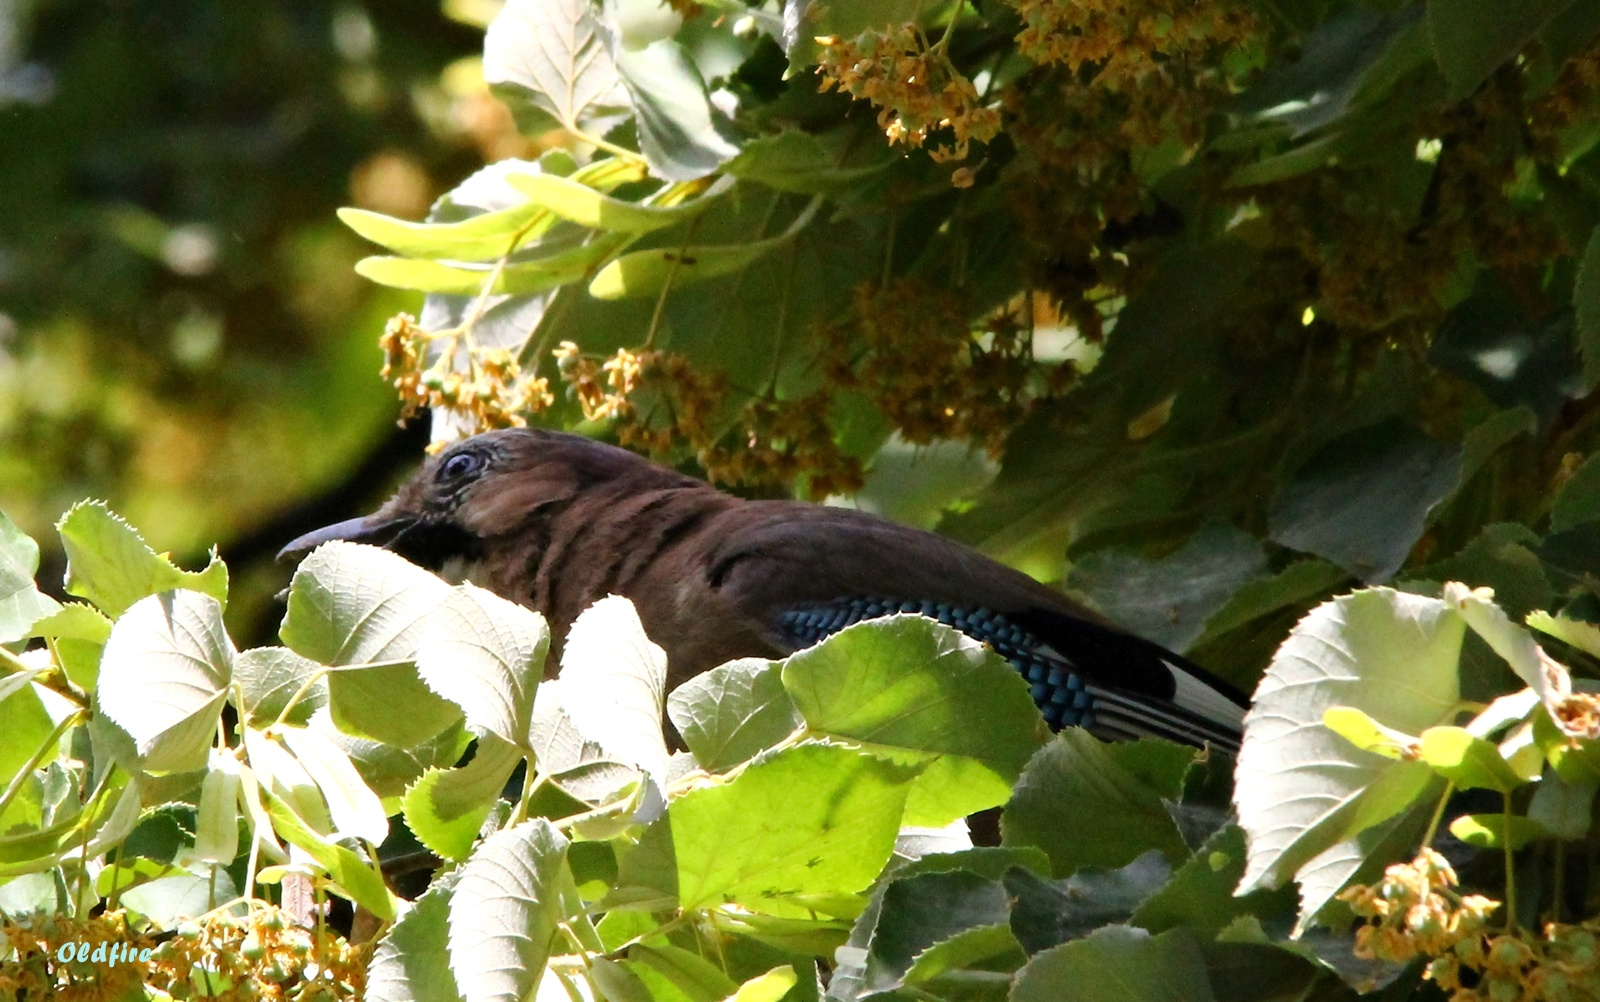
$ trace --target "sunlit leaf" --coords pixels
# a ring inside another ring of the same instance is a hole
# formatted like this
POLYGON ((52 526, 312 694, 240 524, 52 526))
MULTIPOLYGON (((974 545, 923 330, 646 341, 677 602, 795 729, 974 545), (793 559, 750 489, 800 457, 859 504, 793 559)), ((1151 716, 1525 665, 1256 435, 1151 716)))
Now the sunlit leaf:
POLYGON ((889 857, 915 770, 835 745, 805 743, 757 760, 726 785, 696 789, 672 801, 668 814, 650 825, 637 848, 623 859, 619 887, 641 901, 676 899, 684 909, 727 901, 758 911, 778 907, 784 898, 857 893, 871 883, 889 857))
POLYGON ((214 552, 208 566, 200 572, 181 571, 166 556, 156 554, 134 529, 100 502, 79 502, 56 523, 68 560, 66 591, 87 599, 107 615, 115 619, 141 598, 174 589, 185 589, 210 595, 220 603, 227 603, 228 575, 226 567, 214 552))
MULTIPOLYGON (((1337 706, 1353 707, 1401 734, 1416 734, 1453 716, 1459 696, 1458 661, 1465 625, 1460 616, 1443 601, 1384 589, 1371 589, 1338 598, 1317 607, 1299 623, 1273 659, 1246 718, 1244 740, 1236 772, 1235 803, 1240 823, 1250 837, 1250 858, 1239 891, 1276 887, 1293 878, 1303 864, 1349 837, 1348 827, 1362 809, 1362 800, 1388 772, 1417 766, 1357 748, 1323 724, 1325 711, 1337 706)), ((1383 810, 1368 813, 1367 822, 1381 820, 1383 810)))
POLYGON ((588 608, 574 621, 563 647, 560 676, 564 709, 582 736, 598 744, 610 758, 644 770, 660 781, 666 777, 668 752, 661 726, 667 665, 665 652, 647 637, 632 603, 619 596, 608 596, 588 608))
POLYGON ((583 910, 566 863, 567 840, 541 818, 492 834, 465 864, 450 900, 448 941, 449 965, 464 1000, 528 998, 541 977, 559 924, 583 910))
POLYGON ((235 652, 223 626, 221 605, 215 597, 197 592, 178 589, 140 599, 118 619, 107 642, 98 682, 98 701, 102 712, 134 738, 145 769, 151 773, 182 772, 203 768, 232 675, 235 652))
POLYGON ((459 1002, 460 996, 450 969, 447 942, 450 899, 460 872, 441 873, 430 886, 379 940, 367 973, 366 998, 374 1002, 459 1002))
POLYGON ((487 29, 484 41, 484 78, 494 92, 510 105, 523 132, 536 135, 560 126, 576 132, 595 127, 602 132, 630 107, 614 62, 600 32, 594 9, 584 0, 509 0, 487 29))
POLYGON ((692 218, 707 209, 732 186, 732 178, 720 179, 695 197, 673 204, 645 204, 614 198, 574 180, 544 173, 510 174, 506 181, 535 203, 564 219, 583 226, 612 233, 643 234, 692 218))
POLYGON ((812 734, 836 736, 897 753, 931 758, 915 785, 907 805, 907 824, 941 826, 966 814, 1004 803, 1028 759, 1044 744, 1048 732, 1028 690, 1026 681, 991 649, 953 629, 916 615, 899 615, 852 626, 786 660, 782 680, 812 734))
POLYGON ((804 722, 782 683, 782 663, 742 658, 690 679, 669 695, 666 708, 673 723, 701 767, 711 772, 726 771, 785 739, 804 722))
POLYGON ((0 511, 0 643, 8 643, 27 635, 34 623, 57 612, 60 604, 39 592, 33 580, 38 568, 39 552, 37 544, 17 527, 4 513, 0 511))
POLYGON ((458 588, 432 613, 416 653, 417 670, 431 689, 463 708, 468 725, 495 734, 505 742, 528 749, 530 724, 538 682, 544 670, 550 633, 543 617, 527 608, 467 583, 458 588))
POLYGON ((1452 821, 1449 827, 1451 834, 1462 841, 1479 848, 1498 849, 1508 845, 1514 851, 1524 848, 1531 842, 1550 835, 1537 821, 1527 817, 1497 814, 1465 814, 1452 821))

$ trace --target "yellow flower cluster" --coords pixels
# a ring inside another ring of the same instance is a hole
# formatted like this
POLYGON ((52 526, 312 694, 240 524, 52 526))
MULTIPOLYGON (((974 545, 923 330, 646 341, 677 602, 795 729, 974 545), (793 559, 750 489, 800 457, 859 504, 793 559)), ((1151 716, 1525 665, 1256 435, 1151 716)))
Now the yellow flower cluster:
POLYGON ((1454 891, 1459 881, 1448 861, 1433 849, 1424 847, 1412 862, 1390 865, 1378 885, 1354 885, 1338 895, 1360 917, 1370 920, 1357 931, 1355 955, 1404 963, 1419 955, 1435 957, 1451 952, 1463 941, 1478 939, 1489 917, 1501 903, 1479 895, 1462 896, 1454 891))
POLYGON ((1456 894, 1457 876, 1446 860, 1432 849, 1424 848, 1414 861, 1389 867, 1378 885, 1354 885, 1340 895, 1366 923, 1357 931, 1356 955, 1404 963, 1420 956, 1430 959, 1424 975, 1449 994, 1450 1002, 1576 1002, 1600 999, 1600 919, 1579 925, 1547 923, 1542 936, 1530 930, 1511 929, 1491 936, 1486 930, 1488 920, 1501 904, 1484 896, 1456 894))
MULTIPOLYGON (((902 142, 911 147, 922 147, 931 134, 949 130, 952 140, 929 149, 934 161, 964 160, 973 141, 987 143, 998 133, 1001 121, 998 110, 984 105, 973 83, 953 66, 941 46, 929 46, 917 25, 906 23, 880 31, 867 30, 851 40, 826 35, 816 38, 822 50, 817 72, 822 75, 821 90, 837 89, 881 108, 877 120, 891 143, 902 142)), ((957 179, 971 184, 970 171, 957 179)))
POLYGON ((391 382, 402 400, 402 421, 424 408, 443 407, 470 418, 476 428, 487 429, 525 426, 528 415, 547 409, 554 401, 546 379, 525 377, 514 355, 506 349, 474 346, 469 336, 459 332, 430 333, 417 326, 414 317, 402 312, 390 320, 378 342, 385 358, 380 377, 391 382), (431 366, 423 367, 431 341, 446 339, 446 348, 431 366), (452 367, 458 347, 466 347, 466 373, 452 367))
POLYGON ((582 355, 578 344, 564 340, 553 352, 561 379, 568 384, 578 401, 586 419, 591 421, 624 415, 630 411, 629 397, 637 384, 643 369, 642 356, 620 347, 613 357, 603 362, 582 355), (600 385, 603 377, 606 386, 600 385))
POLYGON ((183 924, 169 938, 129 932, 125 911, 110 912, 87 920, 38 914, 0 923, 0 997, 52 998, 68 1002, 106 1002, 127 997, 143 983, 156 999, 185 999, 196 995, 195 978, 209 979, 209 997, 228 1002, 287 1000, 294 1002, 332 1002, 362 997, 370 948, 354 946, 330 929, 305 929, 276 907, 257 904, 245 919, 222 914, 183 924), (121 956, 132 957, 148 947, 149 960, 127 959, 113 963, 91 959, 62 960, 65 945, 77 943, 92 948, 122 946, 121 956))
POLYGON ((1247 5, 1187 0, 1010 0, 1025 24, 1016 39, 1018 51, 1039 65, 1063 63, 1075 74, 1085 65, 1093 65, 1093 83, 1114 91, 1143 85, 1151 76, 1168 77, 1171 64, 1182 64, 1191 70, 1198 61, 1212 61, 1216 52, 1245 42, 1256 32, 1256 19, 1247 5))

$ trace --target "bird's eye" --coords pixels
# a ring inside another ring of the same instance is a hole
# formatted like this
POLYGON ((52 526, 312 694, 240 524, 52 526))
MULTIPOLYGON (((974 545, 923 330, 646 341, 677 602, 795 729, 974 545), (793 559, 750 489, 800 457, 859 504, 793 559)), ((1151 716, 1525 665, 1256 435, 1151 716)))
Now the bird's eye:
POLYGON ((475 474, 483 468, 485 461, 481 454, 474 452, 460 452, 446 459, 440 467, 439 473, 440 479, 455 480, 475 474))

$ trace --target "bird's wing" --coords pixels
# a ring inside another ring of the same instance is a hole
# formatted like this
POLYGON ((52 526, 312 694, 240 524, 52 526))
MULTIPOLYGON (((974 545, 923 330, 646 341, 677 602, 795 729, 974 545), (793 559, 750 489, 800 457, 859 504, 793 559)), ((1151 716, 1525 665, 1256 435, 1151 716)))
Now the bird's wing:
POLYGON ((1221 682, 1174 653, 1124 631, 1058 593, 953 541, 849 510, 776 502, 749 504, 732 510, 718 533, 705 571, 721 597, 763 623, 776 647, 789 650, 803 648, 857 621, 902 612, 925 614, 992 646, 1027 678, 1037 703, 1053 727, 1081 725, 1110 738, 1160 737, 1237 749, 1244 701, 1221 682))

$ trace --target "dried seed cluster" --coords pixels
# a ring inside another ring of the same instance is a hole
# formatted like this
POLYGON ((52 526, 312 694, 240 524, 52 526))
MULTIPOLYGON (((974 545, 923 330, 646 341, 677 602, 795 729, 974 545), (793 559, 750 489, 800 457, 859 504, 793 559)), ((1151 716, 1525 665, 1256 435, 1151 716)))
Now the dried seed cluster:
POLYGON ((619 348, 615 356, 602 362, 582 354, 578 345, 570 341, 563 341, 553 352, 561 379, 565 382, 578 401, 586 419, 591 421, 624 415, 630 408, 628 398, 636 386, 643 368, 642 358, 625 348, 619 348))
POLYGON ((402 401, 402 422, 423 408, 443 407, 470 419, 474 427, 488 429, 525 426, 527 416, 547 409, 554 401, 546 379, 525 376, 513 353, 503 348, 479 347, 471 343, 470 333, 455 331, 432 334, 417 326, 415 318, 402 312, 390 320, 378 342, 385 358, 380 377, 392 382, 402 401), (443 339, 447 343, 433 364, 424 366, 430 344, 443 339), (465 373, 453 363, 464 348, 465 373))

